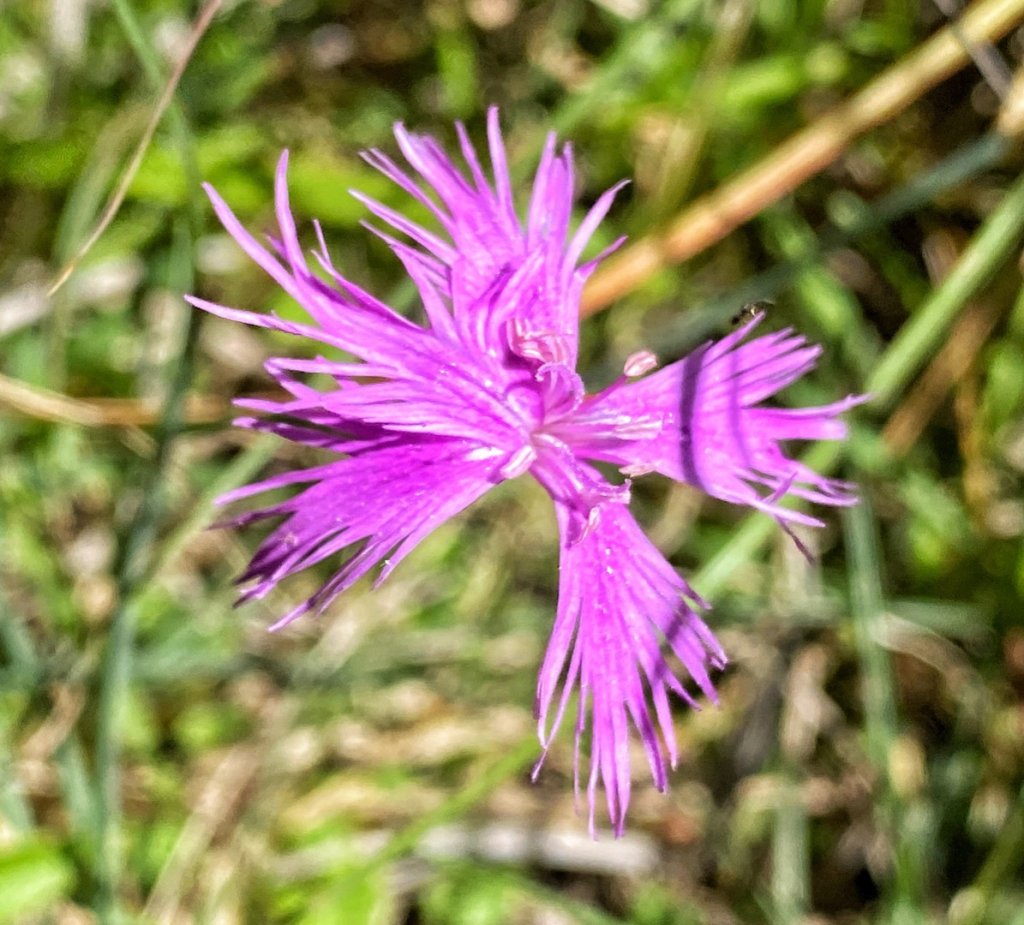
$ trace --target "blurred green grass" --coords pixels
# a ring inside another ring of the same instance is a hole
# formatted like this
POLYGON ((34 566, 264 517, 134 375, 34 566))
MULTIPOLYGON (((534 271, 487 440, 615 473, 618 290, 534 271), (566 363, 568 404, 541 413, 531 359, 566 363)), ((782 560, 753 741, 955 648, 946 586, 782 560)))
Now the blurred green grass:
MULTIPOLYGON (((357 158, 367 145, 390 149, 394 120, 450 138, 457 117, 479 138, 485 105, 500 104, 514 170, 522 179, 551 127, 574 141, 584 204, 622 176, 633 180, 597 243, 649 233, 907 54, 945 21, 933 5, 611 0, 328 3, 317 0, 226 4, 199 46, 116 219, 63 290, 47 301, 44 288, 91 230, 150 113, 196 11, 176 0, 143 4, 27 1, 0 16, 0 374, 35 388, 82 399, 125 399, 161 409, 156 424, 120 423, 86 427, 15 409, 0 395, 0 922, 548 923, 1018 923, 1024 892, 1024 632, 1020 619, 1024 576, 1024 303, 1018 266, 1022 218, 1019 151, 990 132, 999 98, 974 69, 965 69, 856 144, 834 165, 685 266, 672 267, 584 326, 583 371, 596 383, 643 346, 670 358, 715 331, 749 298, 774 297, 773 324, 792 324, 827 346, 821 368, 794 398, 815 402, 870 388, 880 399, 856 415, 847 450, 819 449, 815 458, 861 482, 866 503, 813 537, 819 559, 809 566, 764 522, 650 479, 637 483, 637 508, 659 544, 716 604, 712 619, 734 662, 721 680, 722 709, 676 715, 685 756, 667 797, 653 793, 640 766, 628 837, 589 845, 572 805, 570 748, 563 741, 531 786, 533 680, 554 609, 554 527, 540 491, 507 485, 435 535, 376 593, 359 586, 324 617, 270 637, 264 627, 318 582, 301 576, 259 604, 232 611, 233 585, 254 539, 207 529, 219 491, 306 458, 295 448, 232 431, 226 419, 182 424, 183 400, 267 390, 261 360, 303 346, 205 318, 198 330, 180 296, 187 289, 243 307, 289 309, 218 229, 191 178, 191 161, 255 229, 270 225, 272 165, 288 146, 296 214, 321 218, 337 264, 368 288, 408 304, 393 258, 357 226, 364 213, 344 191, 355 186, 397 205, 401 199, 357 158), (964 359, 971 319, 992 320, 964 359)), ((1014 69, 1024 46, 1018 31, 997 52, 1014 69)))

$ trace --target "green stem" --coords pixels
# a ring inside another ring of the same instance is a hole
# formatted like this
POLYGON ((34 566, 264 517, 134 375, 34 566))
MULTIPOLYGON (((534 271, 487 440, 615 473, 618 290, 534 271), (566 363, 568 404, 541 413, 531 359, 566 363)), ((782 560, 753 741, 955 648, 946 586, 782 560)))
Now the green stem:
POLYGON ((977 141, 965 145, 897 190, 870 203, 857 206, 848 201, 846 205, 854 213, 840 226, 817 232, 813 244, 808 242, 803 251, 715 297, 689 310, 668 326, 657 331, 657 347, 664 353, 686 349, 710 335, 744 303, 777 296, 808 270, 821 268, 825 256, 854 244, 861 238, 921 208, 946 191, 957 187, 997 165, 1015 145, 1013 141, 993 131, 977 141))
MULTIPOLYGON (((112 9, 125 36, 144 72, 149 88, 157 98, 162 92, 167 79, 159 55, 146 34, 130 0, 110 0, 112 9)), ((195 153, 195 143, 184 112, 177 100, 172 100, 167 109, 167 120, 178 151, 182 158, 187 190, 199 191, 202 179, 195 153)), ((190 213, 196 230, 202 214, 202 199, 193 195, 189 200, 190 213)))
POLYGON ((866 389, 875 396, 874 407, 889 408, 902 390, 936 350, 961 309, 992 277, 1024 238, 1024 175, 1008 191, 999 205, 980 229, 949 275, 897 334, 866 384, 866 389))
MULTIPOLYGON (((981 925, 986 919, 988 911, 993 902, 1007 886, 1007 882, 1018 868, 1024 851, 1024 786, 1019 792, 1014 806, 971 888, 977 896, 969 914, 961 920, 960 925, 981 925)), ((1021 917, 1024 922, 1024 912, 1021 917)))
MULTIPOLYGON (((872 407, 888 408, 933 353, 959 312, 1011 256, 1024 236, 1024 180, 1023 176, 1006 194, 997 208, 977 233, 951 273, 918 310, 894 339, 865 383, 865 391, 875 396, 872 407)), ((751 514, 734 533, 731 539, 694 577, 694 586, 703 595, 713 597, 725 586, 734 570, 754 557, 774 533, 773 520, 761 514, 751 514)), ((811 448, 801 461, 817 471, 827 475, 837 467, 845 452, 845 443, 822 443, 811 448)))
MULTIPOLYGON (((102 924, 116 919, 117 891, 121 873, 120 826, 121 745, 120 740, 121 716, 131 679, 138 592, 151 567, 153 543, 162 506, 165 474, 174 440, 181 427, 183 405, 192 369, 192 362, 198 329, 198 313, 189 311, 185 315, 185 323, 180 354, 174 363, 165 411, 157 432, 157 448, 140 506, 121 552, 117 573, 120 603, 113 616, 101 673, 97 710, 96 754, 97 910, 102 924)), ((178 293, 191 289, 192 231, 183 218, 175 224, 169 271, 171 288, 178 293)))
MULTIPOLYGON (((162 487, 171 448, 181 424, 182 409, 191 371, 198 326, 197 312, 186 313, 180 352, 170 369, 170 384, 164 414, 157 432, 157 449, 141 504, 121 551, 117 572, 120 603, 113 616, 100 676, 97 709, 95 769, 97 911, 102 924, 116 919, 118 886, 121 874, 120 718, 131 680, 136 618, 136 589, 151 567, 153 541, 162 504, 162 487)), ((169 124, 186 172, 186 181, 195 194, 189 198, 188 221, 178 221, 174 226, 168 285, 181 294, 192 288, 192 246, 202 227, 203 205, 198 193, 200 180, 192 136, 180 106, 173 99, 168 108, 169 124)), ((166 80, 159 57, 129 0, 110 0, 124 34, 144 72, 151 91, 161 94, 166 80)))
POLYGON ((778 797, 773 830, 771 887, 774 911, 773 921, 779 925, 797 925, 806 921, 811 902, 810 839, 808 816, 800 796, 799 787, 794 775, 790 771, 778 797))
POLYGON ((895 696, 888 657, 880 642, 881 630, 884 614, 877 539, 869 499, 863 499, 859 505, 843 512, 845 543, 849 560, 851 607, 855 647, 862 670, 862 686, 868 756, 884 775, 887 766, 890 748, 896 734, 895 696))

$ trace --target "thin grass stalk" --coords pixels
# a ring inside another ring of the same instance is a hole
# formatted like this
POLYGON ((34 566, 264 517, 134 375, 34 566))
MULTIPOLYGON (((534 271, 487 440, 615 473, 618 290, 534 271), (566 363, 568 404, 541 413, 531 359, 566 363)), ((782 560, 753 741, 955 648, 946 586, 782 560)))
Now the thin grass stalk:
POLYGON ((777 925, 802 925, 810 911, 811 896, 810 843, 807 813, 802 801, 799 788, 791 773, 787 773, 777 798, 772 835, 772 871, 771 882, 773 921, 777 925))
POLYGON ((969 63, 970 56, 962 40, 975 45, 998 40, 1024 19, 1024 0, 979 0, 968 9, 955 26, 945 28, 915 49, 843 104, 788 139, 766 157, 729 182, 690 205, 665 230, 636 242, 608 261, 593 277, 584 293, 582 312, 585 316, 598 311, 642 285, 664 267, 687 260, 717 242, 839 158, 855 138, 893 117, 942 81, 969 63))
MULTIPOLYGON (((95 227, 72 258, 62 269, 47 292, 51 297, 59 290, 110 225, 121 207, 159 125, 168 109, 174 103, 174 93, 196 47, 219 8, 221 0, 207 0, 192 28, 184 54, 163 86, 150 118, 130 160, 95 227)), ((192 139, 183 116, 174 120, 173 130, 183 155, 187 189, 198 190, 200 179, 192 139)), ((126 31, 135 51, 139 54, 145 43, 126 0, 113 0, 119 19, 133 21, 134 26, 126 31)), ((194 219, 198 219, 200 206, 195 196, 188 201, 194 219)), ((150 64, 146 70, 152 82, 159 69, 148 56, 150 64)))
MULTIPOLYGON (((968 890, 966 903, 967 911, 955 920, 958 925, 982 925, 989 917, 989 911, 1008 881, 1019 868, 1021 858, 1024 854, 1024 785, 1018 793, 1013 807, 980 871, 968 890)), ((1024 922, 1024 912, 1020 917, 1024 922)))
POLYGON ((13 831, 20 834, 28 833, 34 828, 35 822, 32 811, 13 766, 14 762, 7 729, 0 728, 0 816, 13 831))
POLYGON ((886 617, 880 552, 873 513, 869 501, 864 498, 859 506, 843 511, 844 538, 849 559, 851 610, 854 647, 860 667, 866 752, 878 775, 881 790, 877 802, 877 815, 891 849, 893 876, 888 888, 887 900, 893 925, 914 925, 924 920, 925 870, 927 811, 912 799, 904 802, 893 787, 892 770, 897 754, 898 725, 895 685, 888 654, 883 644, 884 626, 886 617))
MULTIPOLYGON (((96 779, 97 833, 97 910, 101 924, 116 920, 117 894, 121 874, 120 721, 131 678, 139 585, 149 571, 163 496, 163 485, 173 443, 181 427, 184 397, 191 377, 192 363, 198 330, 198 313, 187 311, 180 353, 173 363, 164 416, 156 436, 156 450, 141 503, 122 549, 117 571, 117 582, 120 602, 114 613, 101 672, 97 710, 96 779)), ((183 218, 176 223, 169 270, 171 289, 183 293, 192 287, 193 232, 183 218)))
POLYGON ((966 302, 988 282, 1024 237, 1024 177, 1020 177, 1008 191, 999 205, 982 227, 946 279, 897 334, 866 384, 867 389, 874 395, 876 407, 887 408, 938 347, 966 302))
MULTIPOLYGON (((0 591, 0 648, 5 652, 9 669, 5 672, 24 689, 30 690, 34 687, 41 672, 41 664, 30 637, 23 626, 14 616, 10 602, 4 594, 0 591)), ((17 832, 23 833, 31 831, 35 824, 34 815, 14 768, 14 754, 9 735, 8 720, 0 721, 0 816, 17 832)))
POLYGON ((80 841, 89 861, 95 866, 95 851, 99 843, 97 793, 86 762, 85 752, 78 734, 74 731, 57 748, 54 759, 64 807, 67 813, 70 832, 80 841))
POLYGON ((845 543, 850 565, 850 591, 854 647, 861 665, 865 731, 868 756, 878 769, 883 771, 887 766, 891 747, 896 735, 896 712, 894 687, 887 654, 881 643, 885 611, 878 544, 870 501, 864 498, 859 505, 843 512, 843 523, 845 543))
MULTIPOLYGON (((117 920, 117 895, 121 873, 120 718, 131 677, 136 617, 135 592, 148 567, 161 506, 162 487, 173 441, 181 427, 183 404, 191 373, 198 328, 196 313, 187 312, 180 350, 170 367, 170 385, 157 435, 156 450, 141 504, 122 547, 117 569, 119 604, 113 615, 99 681, 95 766, 96 895, 95 904, 101 925, 117 920)), ((187 219, 174 223, 169 272, 169 287, 183 295, 192 285, 193 244, 202 227, 203 208, 199 193, 199 174, 191 132, 173 93, 190 54, 166 82, 159 56, 149 40, 129 0, 112 0, 113 8, 129 44, 143 68, 152 90, 160 94, 151 123, 154 127, 165 111, 170 113, 171 130, 183 162, 189 188, 194 191, 188 202, 187 219)), ((203 9, 193 31, 192 51, 219 5, 219 0, 210 0, 203 9)), ((115 216, 119 203, 117 191, 98 227, 100 232, 115 216)), ((94 232, 69 266, 71 271, 99 235, 94 232)), ((148 131, 138 149, 143 152, 153 135, 148 131)))
MULTIPOLYGON (((865 384, 865 391, 875 396, 872 406, 886 411, 928 360, 951 322, 1015 251, 1024 237, 1024 176, 1009 190, 1002 201, 973 239, 950 274, 917 311, 907 326, 911 328, 909 335, 898 334, 865 384)), ((763 514, 751 514, 726 543, 694 576, 694 586, 705 596, 714 597, 721 591, 737 568, 754 557, 774 533, 774 523, 763 514)), ((813 447, 802 459, 807 465, 825 474, 835 470, 846 450, 846 443, 822 443, 813 447)))
POLYGON ((817 232, 814 239, 782 261, 722 294, 689 309, 676 320, 656 332, 659 350, 666 353, 687 349, 713 332, 744 303, 774 297, 797 281, 802 274, 820 267, 824 258, 832 252, 853 245, 861 238, 921 208, 945 192, 957 187, 999 164, 1016 143, 1011 138, 994 131, 976 141, 963 146, 929 169, 916 176, 900 188, 858 208, 848 201, 846 206, 853 212, 842 225, 817 232))

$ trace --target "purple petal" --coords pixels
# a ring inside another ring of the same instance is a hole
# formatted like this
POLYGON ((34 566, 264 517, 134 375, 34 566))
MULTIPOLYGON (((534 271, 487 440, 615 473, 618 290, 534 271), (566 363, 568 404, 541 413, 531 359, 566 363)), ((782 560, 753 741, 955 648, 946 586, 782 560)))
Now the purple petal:
POLYGON ((334 598, 376 565, 384 562, 378 581, 383 580, 425 536, 481 496, 498 480, 494 457, 480 451, 480 444, 465 440, 403 436, 333 463, 300 472, 289 472, 232 493, 224 501, 303 482, 313 483, 288 501, 242 516, 247 520, 280 516, 286 519, 263 541, 241 581, 255 583, 240 596, 242 601, 261 598, 285 578, 332 556, 342 555, 340 570, 306 602, 273 626, 276 630, 310 609, 321 613, 334 598))
POLYGON ((604 786, 609 817, 617 835, 622 835, 630 794, 630 724, 638 731, 655 785, 663 791, 667 785, 666 764, 676 765, 678 752, 668 696, 670 690, 692 705, 696 705, 678 675, 689 675, 706 696, 715 697, 708 670, 725 667, 725 653, 694 610, 701 602, 643 533, 624 504, 611 503, 601 506, 596 521, 583 539, 571 541, 573 513, 563 503, 555 503, 561 535, 559 599, 556 620, 539 676, 536 705, 539 738, 546 751, 559 726, 574 688, 579 690, 577 729, 590 728, 590 772, 587 790, 593 832, 597 781, 604 786), (681 667, 677 674, 663 652, 671 651, 681 667))
POLYGON ((786 330, 743 342, 741 338, 757 324, 757 319, 717 343, 706 344, 679 361, 633 383, 624 379, 584 401, 577 410, 548 429, 586 458, 614 462, 633 471, 655 471, 695 486, 720 499, 761 509, 780 520, 820 526, 818 518, 779 505, 785 494, 828 505, 850 505, 857 501, 848 483, 823 477, 783 453, 783 441, 802 439, 844 439, 847 430, 838 416, 865 399, 855 395, 830 405, 790 410, 763 407, 759 404, 813 368, 821 349, 786 330))

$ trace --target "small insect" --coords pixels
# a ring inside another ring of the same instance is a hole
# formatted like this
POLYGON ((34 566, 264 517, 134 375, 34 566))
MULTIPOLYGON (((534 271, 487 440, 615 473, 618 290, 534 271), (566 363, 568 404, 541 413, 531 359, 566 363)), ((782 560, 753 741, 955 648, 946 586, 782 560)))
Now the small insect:
POLYGON ((758 315, 765 315, 769 309, 774 308, 774 303, 768 300, 759 300, 744 304, 742 308, 731 319, 731 323, 733 327, 737 327, 748 322, 758 315))

